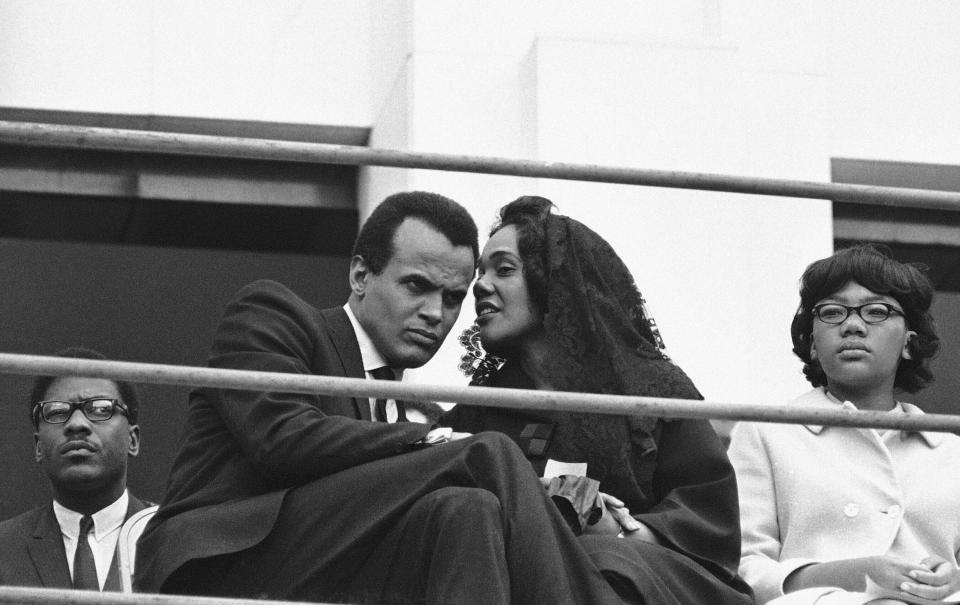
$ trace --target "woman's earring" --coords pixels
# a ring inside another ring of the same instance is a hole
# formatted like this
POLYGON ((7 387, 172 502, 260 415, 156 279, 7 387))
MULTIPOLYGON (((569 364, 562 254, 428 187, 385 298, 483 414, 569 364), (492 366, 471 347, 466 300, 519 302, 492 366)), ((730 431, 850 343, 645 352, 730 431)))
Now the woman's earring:
POLYGON ((462 373, 471 378, 471 383, 483 384, 490 374, 500 368, 506 360, 502 358, 485 352, 481 343, 478 324, 474 322, 471 326, 463 331, 459 337, 459 342, 465 351, 461 357, 458 368, 462 373))
POLYGON ((458 338, 460 344, 465 350, 460 359, 459 370, 468 377, 472 377, 474 373, 479 366, 483 359, 485 354, 480 341, 479 328, 475 320, 472 325, 463 331, 458 338))

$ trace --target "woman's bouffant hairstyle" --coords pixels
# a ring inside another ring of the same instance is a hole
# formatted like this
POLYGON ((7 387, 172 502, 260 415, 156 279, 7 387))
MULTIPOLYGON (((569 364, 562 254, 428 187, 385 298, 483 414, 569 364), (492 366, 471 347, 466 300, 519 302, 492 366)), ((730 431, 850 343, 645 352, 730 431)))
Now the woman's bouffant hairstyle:
POLYGON ((547 277, 548 273, 547 244, 547 226, 548 218, 555 205, 548 199, 536 196, 523 196, 500 208, 498 223, 490 231, 491 236, 504 227, 512 225, 517 229, 518 250, 523 264, 523 271, 531 299, 542 313, 548 313, 547 277))
POLYGON ((821 300, 837 292, 850 282, 855 282, 877 294, 892 296, 903 309, 907 327, 917 334, 909 340, 908 349, 913 359, 901 359, 895 379, 895 388, 910 393, 917 392, 934 380, 928 362, 939 351, 940 343, 932 317, 929 311, 934 293, 933 286, 925 273, 926 267, 919 264, 896 261, 885 246, 862 244, 837 251, 831 256, 808 265, 800 281, 800 305, 790 327, 794 352, 804 363, 803 372, 812 386, 827 386, 827 378, 819 362, 811 358, 813 307, 821 300))

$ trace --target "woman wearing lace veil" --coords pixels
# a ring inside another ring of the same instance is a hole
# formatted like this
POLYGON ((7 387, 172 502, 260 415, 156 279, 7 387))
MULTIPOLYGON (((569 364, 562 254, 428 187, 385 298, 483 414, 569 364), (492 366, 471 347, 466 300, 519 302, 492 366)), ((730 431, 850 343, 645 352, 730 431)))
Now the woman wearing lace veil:
MULTIPOLYGON (((579 413, 526 411, 460 406, 445 414, 440 423, 468 432, 498 430, 516 439, 540 474, 555 461, 578 464, 593 481, 553 480, 549 488, 594 561, 626 602, 665 604, 751 604, 750 589, 738 578, 739 526, 735 476, 720 441, 708 421, 579 413)), ((460 367, 472 375, 472 385, 698 399, 702 398, 686 374, 666 356, 663 343, 626 266, 603 238, 577 221, 551 212, 552 202, 528 195, 505 206, 481 256, 475 290, 478 333, 461 338, 474 351, 460 367), (477 352, 480 342, 487 353, 477 352)))

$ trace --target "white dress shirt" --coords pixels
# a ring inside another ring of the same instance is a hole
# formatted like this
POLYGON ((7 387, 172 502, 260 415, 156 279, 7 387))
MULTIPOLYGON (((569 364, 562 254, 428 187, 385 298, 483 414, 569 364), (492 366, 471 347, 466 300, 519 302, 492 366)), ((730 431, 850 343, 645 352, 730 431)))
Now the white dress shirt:
MULTIPOLYGON (((120 497, 111 504, 93 514, 94 527, 87 537, 95 559, 98 579, 101 591, 106 581, 116 548, 121 527, 124 522, 129 502, 128 492, 124 490, 120 497)), ((83 514, 69 509, 54 500, 53 504, 54 512, 61 530, 67 560, 71 577, 73 577, 74 558, 78 543, 79 525, 83 514)))
MULTIPOLYGON (((343 307, 354 330, 358 342, 365 374, 367 379, 373 379, 372 371, 381 367, 388 366, 387 362, 376 348, 372 340, 354 315, 348 304, 343 307)), ((391 423, 396 422, 398 414, 395 399, 387 399, 386 404, 386 411, 387 421, 391 423)), ((370 397, 369 402, 371 420, 376 421, 375 405, 376 399, 370 397)), ((403 369, 392 368, 398 382, 403 380, 403 369)))

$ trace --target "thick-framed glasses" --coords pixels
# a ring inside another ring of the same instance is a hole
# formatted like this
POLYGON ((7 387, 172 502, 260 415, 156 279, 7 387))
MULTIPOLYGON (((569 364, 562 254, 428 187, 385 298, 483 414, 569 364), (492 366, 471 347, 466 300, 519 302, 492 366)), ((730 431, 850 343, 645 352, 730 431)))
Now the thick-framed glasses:
POLYGON ((49 424, 62 424, 67 422, 75 410, 80 409, 87 419, 94 422, 103 422, 112 418, 115 412, 119 411, 126 416, 128 415, 127 407, 117 399, 98 397, 72 402, 51 400, 36 403, 33 410, 35 423, 39 424, 41 418, 49 424))
POLYGON ((836 303, 827 303, 814 306, 812 310, 813 315, 826 324, 841 324, 846 320, 851 312, 856 312, 866 324, 877 324, 885 321, 894 315, 904 316, 903 311, 887 303, 881 302, 874 302, 856 306, 849 306, 836 303))

